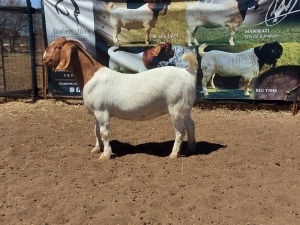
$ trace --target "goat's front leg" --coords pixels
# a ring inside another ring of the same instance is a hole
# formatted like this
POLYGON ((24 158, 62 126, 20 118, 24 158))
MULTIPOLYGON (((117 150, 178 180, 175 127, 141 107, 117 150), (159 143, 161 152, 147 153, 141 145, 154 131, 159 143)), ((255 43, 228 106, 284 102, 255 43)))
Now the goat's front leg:
POLYGON ((202 87, 205 98, 206 97, 209 95, 207 87, 208 82, 211 80, 212 76, 212 75, 207 74, 203 69, 202 87))
POLYGON ((229 43, 231 46, 235 46, 234 40, 234 36, 236 32, 237 28, 238 27, 233 26, 229 26, 230 35, 229 39, 229 43))
POLYGON ((145 34, 146 32, 145 37, 145 44, 148 45, 149 45, 149 39, 151 28, 152 27, 146 26, 145 29, 145 34))
POLYGON ((244 93, 245 96, 250 96, 249 90, 250 82, 251 84, 251 79, 250 78, 246 78, 245 76, 245 80, 244 93))
POLYGON ((99 124, 96 120, 95 127, 95 128, 94 132, 95 130, 96 142, 95 146, 91 151, 91 153, 100 153, 103 149, 103 143, 101 139, 100 130, 99 124))
POLYGON ((95 112, 95 114, 96 120, 100 129, 100 133, 101 139, 103 143, 103 153, 101 154, 99 159, 110 159, 113 154, 112 151, 110 144, 109 137, 109 113, 107 112, 95 112))
POLYGON ((176 137, 175 136, 175 140, 171 154, 170 153, 169 158, 173 159, 178 157, 180 153, 183 140, 185 133, 185 128, 184 121, 181 119, 176 118, 172 118, 174 124, 176 137))

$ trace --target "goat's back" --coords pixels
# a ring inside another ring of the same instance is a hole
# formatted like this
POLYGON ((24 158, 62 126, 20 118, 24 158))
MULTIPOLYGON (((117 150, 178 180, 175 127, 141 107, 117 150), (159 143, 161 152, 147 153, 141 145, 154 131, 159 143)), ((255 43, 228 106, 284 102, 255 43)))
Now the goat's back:
POLYGON ((140 21, 144 18, 153 15, 152 11, 145 5, 144 5, 137 9, 119 8, 114 9, 110 10, 110 18, 111 22, 116 22, 120 20, 125 21, 140 21))
POLYGON ((189 26, 203 26, 209 28, 220 27, 232 22, 240 24, 241 17, 238 9, 238 5, 236 1, 229 0, 229 1, 220 4, 208 3, 198 2, 188 5, 186 11, 185 17, 187 22, 189 26))

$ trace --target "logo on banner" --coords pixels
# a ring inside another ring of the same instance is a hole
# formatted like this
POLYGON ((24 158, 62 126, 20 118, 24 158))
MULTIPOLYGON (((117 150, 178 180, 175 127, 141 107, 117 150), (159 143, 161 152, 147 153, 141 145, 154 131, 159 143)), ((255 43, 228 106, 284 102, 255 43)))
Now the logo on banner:
MULTIPOLYGON (((71 2, 74 8, 73 14, 77 22, 77 25, 79 25, 79 21, 78 16, 80 14, 80 10, 78 4, 74 1, 76 0, 71 0, 71 2)), ((63 2, 65 0, 58 0, 56 4, 55 3, 55 8, 58 14, 60 14, 60 13, 66 16, 69 16, 70 15, 68 9, 67 10, 64 6, 65 9, 63 10, 58 7, 59 3, 63 2)))
POLYGON ((265 20, 265 24, 268 26, 273 26, 279 23, 286 18, 287 15, 294 13, 299 12, 300 10, 291 11, 294 9, 294 8, 297 2, 297 0, 274 0, 271 4, 266 14, 265 20))

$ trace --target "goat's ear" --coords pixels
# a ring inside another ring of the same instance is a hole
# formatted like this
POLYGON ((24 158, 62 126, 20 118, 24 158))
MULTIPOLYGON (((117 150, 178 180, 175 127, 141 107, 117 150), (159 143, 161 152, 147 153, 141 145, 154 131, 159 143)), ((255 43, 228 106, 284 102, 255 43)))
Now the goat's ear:
POLYGON ((57 66, 55 70, 67 70, 70 64, 72 56, 76 51, 77 53, 77 48, 75 44, 72 42, 66 42, 61 50, 61 56, 59 65, 57 66))
POLYGON ((161 45, 157 45, 156 48, 155 46, 152 52, 153 57, 154 56, 158 56, 161 50, 161 45))

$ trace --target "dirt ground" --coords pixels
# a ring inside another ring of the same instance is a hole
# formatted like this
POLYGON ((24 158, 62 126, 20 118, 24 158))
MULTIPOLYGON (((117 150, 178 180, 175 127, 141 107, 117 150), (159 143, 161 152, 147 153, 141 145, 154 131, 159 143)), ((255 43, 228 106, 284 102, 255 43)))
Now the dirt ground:
POLYGON ((118 224, 210 224, 239 225, 300 224, 300 131, 299 127, 300 113, 294 116, 288 111, 251 110, 207 109, 194 108, 192 115, 196 124, 197 152, 191 156, 184 153, 180 158, 173 160, 168 158, 173 144, 174 132, 169 117, 165 116, 146 122, 123 121, 113 118, 111 122, 111 144, 116 156, 113 160, 99 161, 99 155, 90 154, 94 141, 94 121, 82 105, 68 104, 51 100, 41 100, 34 104, 15 102, 0 104, 0 184, 0 224, 37 224, 41 225, 64 224, 80 225, 89 224, 113 225, 118 224))

